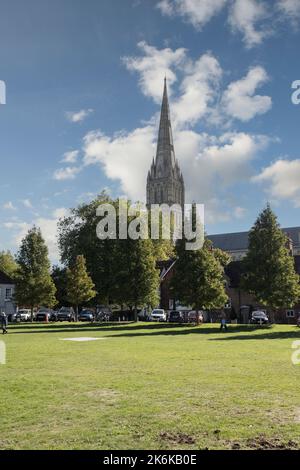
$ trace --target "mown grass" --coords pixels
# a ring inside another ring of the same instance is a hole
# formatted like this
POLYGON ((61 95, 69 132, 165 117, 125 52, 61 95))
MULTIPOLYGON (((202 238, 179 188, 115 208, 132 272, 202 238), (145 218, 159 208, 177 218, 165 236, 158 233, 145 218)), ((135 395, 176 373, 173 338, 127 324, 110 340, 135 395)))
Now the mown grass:
POLYGON ((227 332, 220 332, 217 325, 205 325, 198 327, 140 323, 136 324, 97 325, 64 323, 45 325, 28 324, 11 326, 8 335, 0 339, 5 341, 7 350, 7 365, 0 365, 0 449, 167 449, 300 448, 300 366, 291 364, 292 342, 300 338, 300 330, 293 326, 276 326, 267 328, 232 325, 227 332), (79 336, 100 337, 104 340, 82 343, 59 340, 79 336))

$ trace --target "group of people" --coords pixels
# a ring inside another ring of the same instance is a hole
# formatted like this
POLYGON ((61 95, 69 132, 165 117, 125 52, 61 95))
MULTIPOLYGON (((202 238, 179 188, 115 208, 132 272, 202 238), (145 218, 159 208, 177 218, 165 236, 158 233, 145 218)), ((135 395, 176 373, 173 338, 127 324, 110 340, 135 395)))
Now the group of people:
POLYGON ((7 329, 8 325, 8 320, 7 316, 5 312, 1 312, 0 317, 0 322, 3 334, 7 334, 8 333, 7 329))

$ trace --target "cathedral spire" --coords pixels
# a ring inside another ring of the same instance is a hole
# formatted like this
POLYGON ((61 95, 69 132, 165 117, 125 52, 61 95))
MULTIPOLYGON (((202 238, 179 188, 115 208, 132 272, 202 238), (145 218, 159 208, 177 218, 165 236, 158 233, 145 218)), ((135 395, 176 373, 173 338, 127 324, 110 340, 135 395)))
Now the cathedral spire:
POLYGON ((175 158, 173 140, 170 116, 170 111, 169 107, 167 85, 167 80, 165 76, 164 81, 164 89, 161 110, 160 122, 159 129, 157 147, 156 158, 155 162, 157 171, 157 176, 162 177, 166 177, 171 175, 173 170, 175 166, 175 158))
POLYGON ((179 166, 178 162, 175 157, 170 116, 170 112, 168 99, 167 80, 165 76, 159 129, 156 156, 152 163, 147 179, 147 206, 149 207, 153 204, 165 204, 169 205, 178 204, 183 208, 185 197, 184 181, 179 166))

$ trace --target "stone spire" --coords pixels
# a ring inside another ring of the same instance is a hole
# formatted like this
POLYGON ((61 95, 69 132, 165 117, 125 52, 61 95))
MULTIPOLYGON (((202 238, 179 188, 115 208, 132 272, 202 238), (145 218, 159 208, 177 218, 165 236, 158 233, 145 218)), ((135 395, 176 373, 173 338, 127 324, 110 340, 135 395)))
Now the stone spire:
POLYGON ((176 162, 175 158, 173 140, 170 116, 170 112, 168 98, 166 78, 164 80, 164 88, 162 104, 158 137, 156 157, 155 163, 156 165, 156 177, 164 177, 171 176, 175 166, 176 162))
POLYGON ((147 183, 147 205, 154 204, 162 204, 164 203, 169 205, 176 204, 184 205, 184 183, 182 174, 180 170, 178 162, 175 157, 168 98, 167 86, 167 82, 165 77, 160 120, 157 145, 156 157, 153 161, 148 174, 147 183))

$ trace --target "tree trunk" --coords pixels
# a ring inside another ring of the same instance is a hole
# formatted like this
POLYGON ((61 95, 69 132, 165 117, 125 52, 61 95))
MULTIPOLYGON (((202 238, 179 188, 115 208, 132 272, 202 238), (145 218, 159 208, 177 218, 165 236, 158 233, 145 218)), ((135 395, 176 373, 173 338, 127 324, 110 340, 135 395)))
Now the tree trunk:
POLYGON ((137 305, 135 305, 134 308, 134 321, 137 322, 137 305))
POLYGON ((77 323, 78 321, 78 312, 79 308, 77 304, 76 306, 75 315, 75 319, 77 323))

